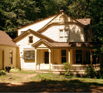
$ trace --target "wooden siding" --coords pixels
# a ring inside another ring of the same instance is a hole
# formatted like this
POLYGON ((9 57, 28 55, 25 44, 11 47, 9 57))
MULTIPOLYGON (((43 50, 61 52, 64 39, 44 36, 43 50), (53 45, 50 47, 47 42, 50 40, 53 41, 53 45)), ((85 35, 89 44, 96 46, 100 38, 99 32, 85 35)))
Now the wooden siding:
POLYGON ((18 37, 21 33, 21 31, 28 31, 26 30, 31 29, 35 31, 36 31, 40 29, 44 26, 51 20, 56 16, 52 16, 54 17, 50 17, 49 19, 44 20, 40 22, 35 23, 31 25, 25 27, 18 30, 18 37))
POLYGON ((0 51, 2 51, 2 57, 3 65, 2 69, 5 69, 6 66, 15 67, 16 67, 16 61, 17 63, 16 58, 16 47, 12 47, 4 45, 0 45, 0 51), (13 61, 12 59, 12 65, 10 62, 10 51, 14 52, 13 53, 12 57, 13 61))
POLYGON ((47 30, 42 33, 42 34, 56 41, 59 41, 59 30, 62 29, 68 28, 68 32, 69 34, 67 43, 68 42, 85 42, 84 30, 83 27, 81 27, 77 25, 71 24, 67 24, 69 25, 63 25, 51 26, 50 28, 46 29, 47 30))

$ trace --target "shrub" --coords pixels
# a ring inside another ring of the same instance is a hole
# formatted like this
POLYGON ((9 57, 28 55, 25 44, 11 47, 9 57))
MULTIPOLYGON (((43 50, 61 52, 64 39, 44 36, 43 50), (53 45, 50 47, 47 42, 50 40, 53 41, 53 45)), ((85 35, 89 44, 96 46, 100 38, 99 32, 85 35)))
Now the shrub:
POLYGON ((93 78, 96 76, 96 73, 93 67, 87 67, 86 69, 86 73, 88 77, 93 78))
POLYGON ((13 68, 9 71, 15 73, 20 71, 21 70, 17 68, 13 68))
POLYGON ((103 79, 103 69, 100 69, 100 70, 96 72, 96 77, 99 78, 103 79))
POLYGON ((71 64, 70 66, 69 62, 65 62, 64 65, 64 69, 66 70, 65 75, 66 76, 70 76, 71 64))
POLYGON ((2 75, 6 75, 6 74, 5 70, 0 70, 0 77, 2 75))

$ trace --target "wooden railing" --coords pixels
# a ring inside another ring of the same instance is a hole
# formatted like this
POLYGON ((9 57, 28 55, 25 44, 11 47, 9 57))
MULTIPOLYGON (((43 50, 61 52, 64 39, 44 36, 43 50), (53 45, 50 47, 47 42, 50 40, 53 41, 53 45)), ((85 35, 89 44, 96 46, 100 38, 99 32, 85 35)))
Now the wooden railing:
MULTIPOLYGON (((71 66, 71 70, 87 70, 85 69, 91 67, 91 65, 89 64, 85 65, 81 64, 74 64, 71 66)), ((54 70, 62 70, 63 72, 64 68, 64 65, 62 64, 52 64, 51 66, 53 71, 54 70)), ((100 64, 92 64, 92 66, 95 70, 99 70, 100 68, 100 64)))
POLYGON ((64 65, 62 64, 52 64, 51 68, 52 66, 52 70, 64 70, 64 65))
POLYGON ((100 64, 94 64, 90 65, 90 64, 85 65, 73 64, 72 66, 72 70, 86 70, 86 68, 88 68, 92 66, 95 70, 99 70, 100 68, 100 64))

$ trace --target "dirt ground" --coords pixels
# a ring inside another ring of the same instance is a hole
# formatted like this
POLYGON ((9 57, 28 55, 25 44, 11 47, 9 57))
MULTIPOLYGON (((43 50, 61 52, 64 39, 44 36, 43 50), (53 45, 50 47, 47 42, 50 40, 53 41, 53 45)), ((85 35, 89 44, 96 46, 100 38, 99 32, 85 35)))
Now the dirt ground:
POLYGON ((34 81, 29 78, 31 78, 37 75, 37 73, 33 74, 19 74, 11 73, 6 77, 2 78, 0 81, 0 92, 48 92, 46 93, 51 92, 103 92, 103 83, 100 84, 95 82, 82 82, 81 80, 77 79, 66 79, 62 81, 52 80, 48 80, 38 81, 34 80, 34 81), (15 78, 15 79, 12 78, 16 77, 15 78))

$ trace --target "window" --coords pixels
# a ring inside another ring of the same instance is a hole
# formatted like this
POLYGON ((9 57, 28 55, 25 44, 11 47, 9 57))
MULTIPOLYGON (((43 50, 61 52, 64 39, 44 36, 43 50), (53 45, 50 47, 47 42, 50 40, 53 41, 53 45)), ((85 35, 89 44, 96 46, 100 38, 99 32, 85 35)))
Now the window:
POLYGON ((90 64, 90 51, 86 51, 86 64, 90 64))
POLYGON ((66 61, 66 50, 61 50, 61 63, 67 62, 66 61))
POLYGON ((64 40, 63 35, 64 37, 63 30, 60 30, 60 42, 63 42, 64 40))
POLYGON ((35 59, 35 58, 34 54, 35 56, 34 52, 35 53, 32 49, 31 51, 24 51, 24 59, 26 60, 30 60, 35 59))
POLYGON ((82 63, 82 50, 76 50, 76 63, 82 63))
POLYGON ((14 52, 10 51, 10 64, 13 64, 13 53, 14 52))
POLYGON ((29 43, 33 43, 33 36, 29 36, 29 43))
POLYGON ((59 32, 59 41, 62 42, 67 42, 68 40, 68 29, 63 30, 62 28, 59 32))

